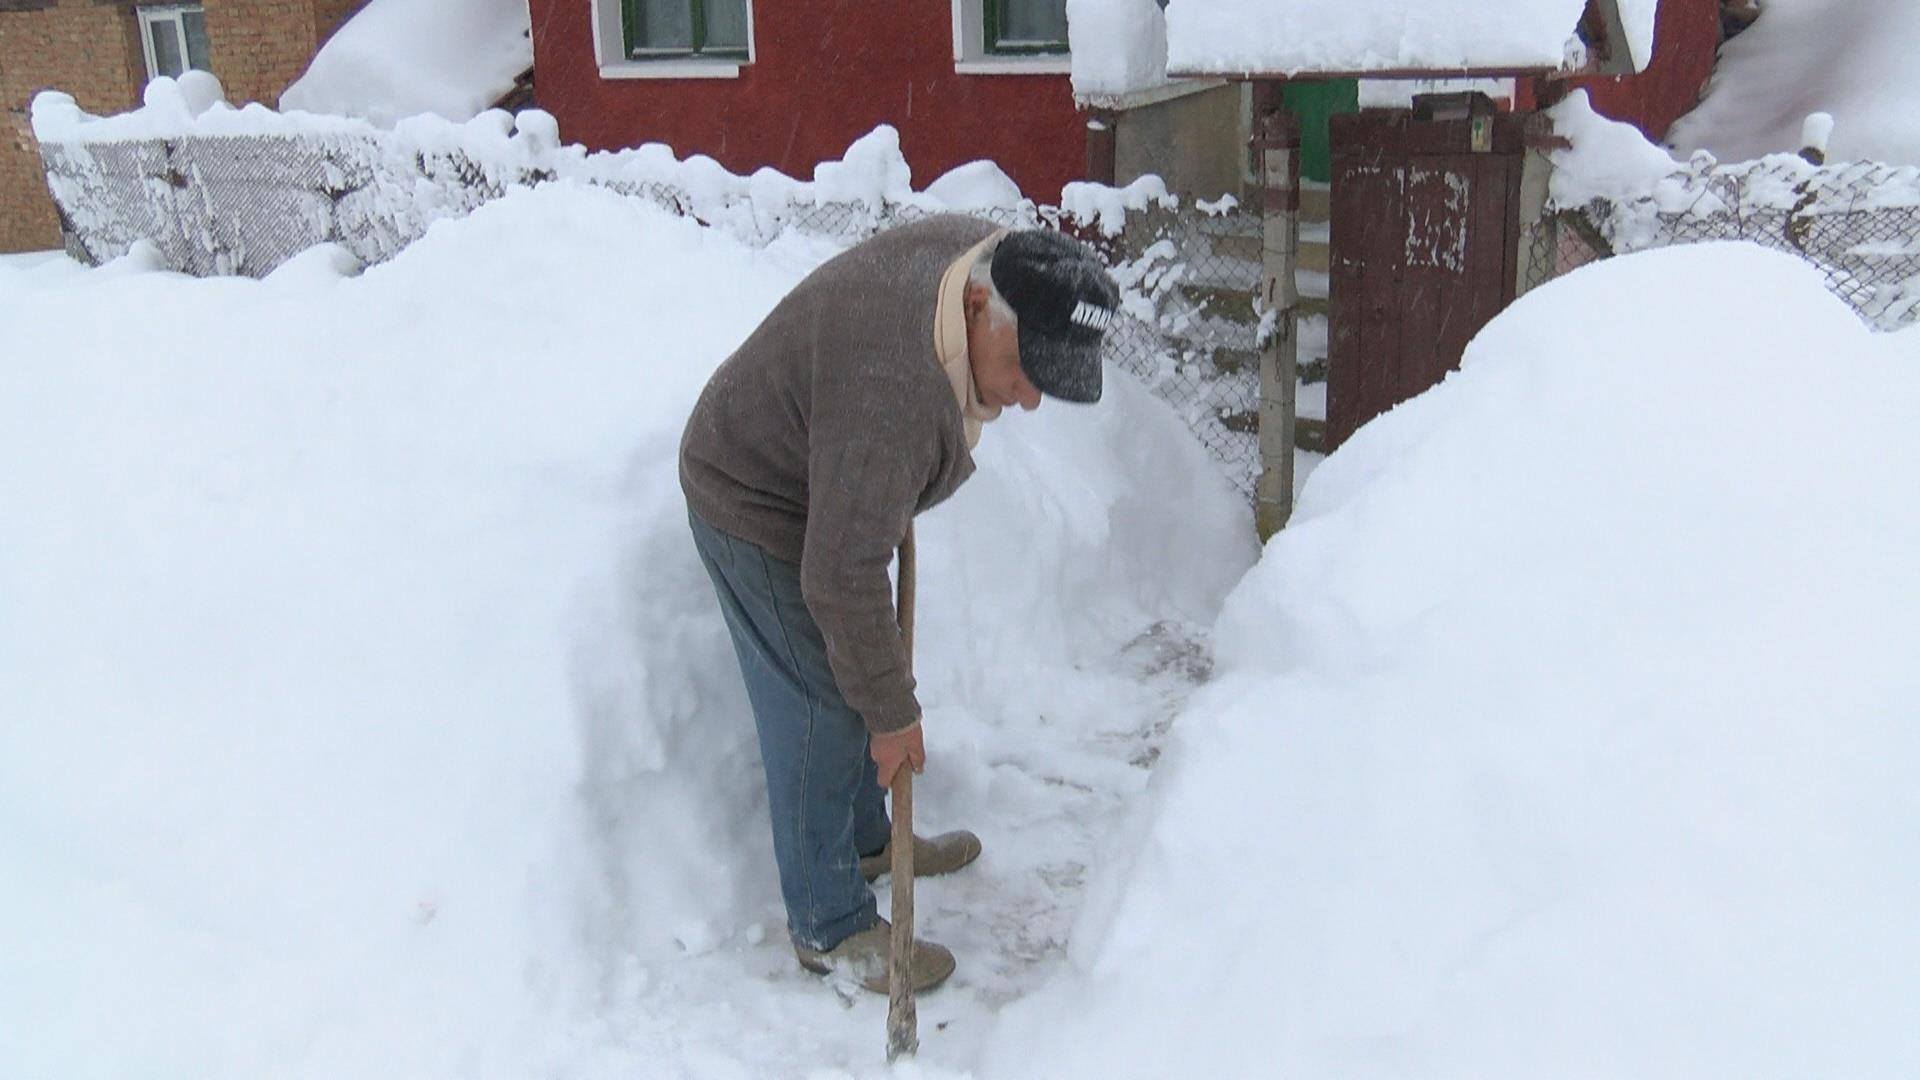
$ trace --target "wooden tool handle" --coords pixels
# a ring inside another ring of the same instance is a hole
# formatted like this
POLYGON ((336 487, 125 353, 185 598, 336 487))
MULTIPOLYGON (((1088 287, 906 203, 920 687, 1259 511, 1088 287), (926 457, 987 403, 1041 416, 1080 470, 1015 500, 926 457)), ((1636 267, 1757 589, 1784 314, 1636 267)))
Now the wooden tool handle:
POLYGON ((912 770, 903 764, 892 783, 893 841, 891 875, 891 927, 888 989, 887 1056, 889 1061, 918 1053, 917 1010, 913 990, 914 911, 913 848, 911 825, 912 791, 912 770))
MULTIPOLYGON (((913 994, 914 878, 912 811, 913 770, 910 763, 902 762, 892 779, 891 896, 891 933, 889 947, 889 1005, 887 1025, 887 1060, 917 1054, 917 1010, 913 994)), ((914 536, 911 524, 899 550, 897 614, 908 663, 912 668, 915 577, 915 553, 914 536)))

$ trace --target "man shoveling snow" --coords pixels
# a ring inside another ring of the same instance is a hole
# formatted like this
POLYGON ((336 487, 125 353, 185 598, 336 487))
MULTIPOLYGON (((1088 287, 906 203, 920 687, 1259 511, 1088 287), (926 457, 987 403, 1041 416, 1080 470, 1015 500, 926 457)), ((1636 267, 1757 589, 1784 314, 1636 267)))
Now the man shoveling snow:
MULTIPOLYGON (((882 792, 903 765, 918 773, 926 761, 914 681, 889 589, 888 565, 916 515, 944 501, 971 475, 980 426, 1011 404, 1032 411, 1043 395, 1090 404, 1101 397, 1100 342, 1118 304, 1118 289, 1090 250, 1065 236, 1040 230, 1009 232, 968 217, 942 216, 886 232, 825 263, 791 292, 714 374, 690 417, 681 445, 680 473, 694 537, 728 624, 757 724, 781 887, 796 957, 808 971, 851 971, 870 991, 887 991, 888 930, 868 886, 888 865, 890 825, 882 792)), ((977 858, 981 843, 969 832, 914 839, 913 862, 922 876, 953 872, 977 858)), ((956 967, 950 951, 916 940, 911 966, 916 990, 938 986, 956 967)))

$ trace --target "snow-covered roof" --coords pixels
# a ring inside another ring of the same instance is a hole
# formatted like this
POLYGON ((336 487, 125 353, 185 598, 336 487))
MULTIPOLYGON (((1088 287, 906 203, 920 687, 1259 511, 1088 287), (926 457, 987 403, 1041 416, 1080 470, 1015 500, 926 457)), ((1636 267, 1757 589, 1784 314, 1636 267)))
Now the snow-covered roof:
POLYGON ((1801 148, 1803 124, 1810 113, 1825 112, 1833 118, 1832 138, 1825 148, 1830 160, 1875 160, 1898 165, 1920 165, 1920 69, 1913 59, 1920 50, 1920 6, 1909 0, 1768 0, 1758 22, 1723 48, 1703 104, 1673 125, 1667 137, 1683 154, 1705 148, 1724 161, 1740 161, 1801 148))
POLYGON ((408 116, 431 113, 456 121, 469 120, 510 92, 517 78, 532 66, 528 0, 371 0, 318 51, 308 70, 281 95, 282 109, 359 117, 384 127, 408 116))
MULTIPOLYGON (((1167 82, 1170 72, 1179 76, 1287 76, 1380 73, 1463 74, 1571 70, 1586 60, 1577 30, 1589 0, 1170 0, 1163 17, 1155 0, 1069 0, 1074 87, 1081 100, 1116 98, 1167 82)), ((1634 71, 1643 69, 1651 58, 1656 0, 1595 0, 1604 18, 1615 8, 1634 71)))
POLYGON ((1077 99, 1086 104, 1114 105, 1126 96, 1168 84, 1166 22, 1156 0, 1067 0, 1072 84, 1077 99))

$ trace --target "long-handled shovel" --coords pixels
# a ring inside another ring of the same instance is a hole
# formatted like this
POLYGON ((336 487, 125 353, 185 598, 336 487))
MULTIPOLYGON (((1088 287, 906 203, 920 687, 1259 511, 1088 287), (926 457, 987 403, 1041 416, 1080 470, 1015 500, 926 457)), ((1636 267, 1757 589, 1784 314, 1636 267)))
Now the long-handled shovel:
MULTIPOLYGON (((889 1061, 918 1053, 917 1010, 913 994, 914 910, 914 850, 912 819, 912 768, 904 761, 892 778, 891 899, 891 933, 889 951, 889 1005, 887 1025, 887 1057, 889 1061)), ((913 653, 913 628, 915 585, 915 544, 911 523, 899 550, 897 614, 910 671, 913 653)))

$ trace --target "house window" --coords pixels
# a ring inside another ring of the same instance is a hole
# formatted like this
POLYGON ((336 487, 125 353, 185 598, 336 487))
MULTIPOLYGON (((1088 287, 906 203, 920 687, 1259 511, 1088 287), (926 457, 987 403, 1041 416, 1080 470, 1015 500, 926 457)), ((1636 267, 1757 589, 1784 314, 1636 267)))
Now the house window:
POLYGON ((1000 75, 1069 74, 1070 64, 1066 0, 951 0, 955 72, 968 75, 1000 75))
POLYGON ((982 0, 985 53, 992 55, 1065 54, 1068 50, 1066 0, 982 0))
POLYGON ((623 0, 627 56, 636 59, 704 57, 746 59, 748 54, 749 24, 746 0, 623 0))
POLYGON ((137 8, 137 12, 149 78, 162 76, 177 77, 189 69, 210 71, 203 8, 197 5, 137 8))

